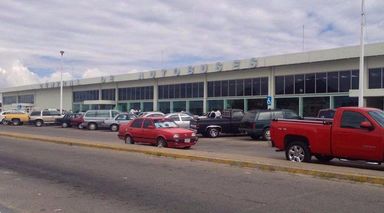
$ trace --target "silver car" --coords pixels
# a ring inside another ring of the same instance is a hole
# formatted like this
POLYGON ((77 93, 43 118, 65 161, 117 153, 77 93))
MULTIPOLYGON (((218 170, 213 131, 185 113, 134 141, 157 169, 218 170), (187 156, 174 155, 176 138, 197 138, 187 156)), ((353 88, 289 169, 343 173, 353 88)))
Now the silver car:
POLYGON ((127 123, 129 122, 138 116, 128 113, 123 113, 116 116, 112 119, 110 119, 104 120, 104 124, 103 122, 102 127, 105 127, 110 129, 110 130, 115 132, 119 130, 120 123, 121 124, 127 123))
POLYGON ((168 114, 164 117, 172 119, 178 126, 182 128, 189 129, 190 127, 190 120, 194 119, 193 118, 193 117, 185 113, 172 113, 168 114))

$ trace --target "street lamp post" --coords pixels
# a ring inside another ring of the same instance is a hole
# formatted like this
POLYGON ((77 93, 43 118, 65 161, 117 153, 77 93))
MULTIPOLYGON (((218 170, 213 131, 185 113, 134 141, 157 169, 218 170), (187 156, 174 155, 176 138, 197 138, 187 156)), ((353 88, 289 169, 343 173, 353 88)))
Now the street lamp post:
POLYGON ((62 114, 63 110, 63 57, 64 51, 61 50, 60 52, 61 56, 61 69, 60 84, 60 114, 62 114))
POLYGON ((361 9, 361 26, 360 45, 360 57, 359 76, 359 88, 358 101, 358 105, 359 107, 363 107, 364 105, 364 76, 364 39, 365 33, 364 29, 365 25, 365 19, 364 4, 364 0, 362 0, 361 9))

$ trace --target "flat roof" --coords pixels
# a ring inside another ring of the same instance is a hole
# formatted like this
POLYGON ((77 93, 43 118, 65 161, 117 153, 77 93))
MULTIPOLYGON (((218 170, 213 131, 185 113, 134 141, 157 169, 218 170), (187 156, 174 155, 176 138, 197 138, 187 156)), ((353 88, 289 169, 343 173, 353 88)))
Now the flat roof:
MULTIPOLYGON (((337 48, 311 51, 263 57, 257 57, 241 60, 236 60, 206 64, 193 65, 184 67, 172 68, 125 74, 105 76, 93 78, 89 78, 65 81, 63 82, 63 86, 65 87, 106 83, 141 80, 146 79, 155 79, 168 77, 183 76, 198 74, 249 69, 297 64, 310 63, 334 60, 339 60, 357 58, 360 56, 360 46, 352 46, 337 48)), ((0 89, 0 93, 23 91, 27 90, 46 89, 56 88, 60 87, 60 81, 56 82, 49 82, 37 84, 6 88, 0 89)), ((367 44, 365 46, 365 56, 377 56, 384 55, 384 42, 379 43, 367 44)))

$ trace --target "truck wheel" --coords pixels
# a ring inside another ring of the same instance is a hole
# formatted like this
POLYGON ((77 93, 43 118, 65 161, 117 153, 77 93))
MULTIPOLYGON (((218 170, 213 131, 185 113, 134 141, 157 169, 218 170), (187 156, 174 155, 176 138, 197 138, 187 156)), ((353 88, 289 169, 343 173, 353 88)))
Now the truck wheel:
POLYGON ((35 126, 37 127, 41 127, 43 125, 43 121, 42 120, 39 120, 35 121, 35 126))
POLYGON ((65 122, 62 123, 62 128, 67 128, 68 126, 69 125, 65 122))
POLYGON ((88 129, 91 130, 96 130, 97 129, 97 125, 95 123, 91 123, 88 125, 88 129))
POLYGON ((219 130, 216 128, 211 128, 207 130, 207 133, 209 137, 214 138, 215 138, 219 136, 219 130))
POLYGON ((12 119, 12 124, 15 126, 21 125, 19 124, 21 123, 19 119, 12 119))
POLYGON ((270 128, 265 128, 263 132, 263 140, 268 141, 272 140, 271 139, 270 130, 270 128))
POLYGON ((119 130, 119 126, 115 124, 113 124, 113 126, 112 124, 110 128, 111 130, 111 131, 115 132, 119 130))
POLYGON ((289 144, 285 151, 286 155, 286 159, 293 162, 309 162, 311 158, 311 155, 308 146, 304 143, 299 141, 297 142, 293 142, 289 144))
POLYGON ((332 160, 334 158, 331 156, 327 156, 315 155, 316 159, 320 162, 328 162, 332 160))

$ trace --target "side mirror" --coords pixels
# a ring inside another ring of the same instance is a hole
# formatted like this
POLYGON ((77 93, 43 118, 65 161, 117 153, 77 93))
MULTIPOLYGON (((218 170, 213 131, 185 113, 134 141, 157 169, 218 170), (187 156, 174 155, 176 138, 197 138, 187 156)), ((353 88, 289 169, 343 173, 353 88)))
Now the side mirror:
POLYGON ((364 121, 360 123, 360 128, 369 130, 373 130, 374 128, 371 123, 367 121, 364 121))
POLYGON ((155 129, 155 126, 154 125, 150 125, 146 128, 151 129, 155 129))

